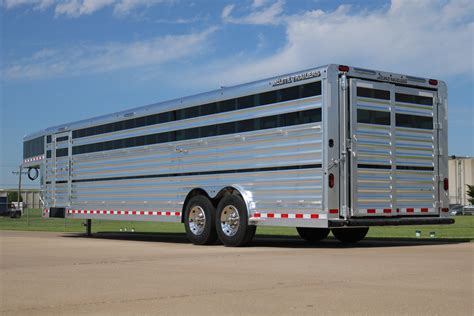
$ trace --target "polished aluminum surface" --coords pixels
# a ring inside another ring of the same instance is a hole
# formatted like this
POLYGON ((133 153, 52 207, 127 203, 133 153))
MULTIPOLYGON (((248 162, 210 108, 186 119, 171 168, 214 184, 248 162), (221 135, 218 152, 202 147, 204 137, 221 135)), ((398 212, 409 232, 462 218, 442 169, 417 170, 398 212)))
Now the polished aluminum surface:
POLYGON ((226 205, 222 211, 220 218, 220 222, 222 231, 226 236, 231 237, 235 235, 237 233, 240 226, 240 218, 239 213, 236 207, 232 205, 226 205))
POLYGON ((438 214, 437 201, 438 189, 436 177, 438 170, 437 165, 438 157, 434 155, 437 144, 434 126, 432 130, 396 126, 396 114, 407 114, 420 116, 433 117, 436 124, 437 103, 433 102, 433 106, 411 104, 400 102, 395 102, 395 93, 402 93, 412 95, 429 97, 436 100, 436 92, 425 90, 395 86, 394 84, 369 82, 358 79, 352 79, 352 128, 353 156, 352 160, 353 180, 352 184, 353 196, 353 215, 360 216, 420 215, 429 215, 438 214), (357 122, 357 109, 363 109, 390 112, 391 116, 391 124, 387 126, 357 122), (357 87, 390 91, 390 100, 383 100, 371 98, 359 97, 356 93, 357 87), (357 165, 373 166, 391 166, 387 169, 361 168, 357 165), (435 170, 412 170, 417 168, 431 168, 435 170), (398 166, 411 168, 407 170, 397 168, 398 166), (423 212, 414 212, 423 208, 423 212))
MULTIPOLYGON (((427 80, 410 82, 409 77, 384 72, 364 73, 352 69, 346 74, 350 78, 358 77, 359 83, 386 87, 392 92, 389 102, 377 102, 344 93, 354 88, 337 69, 337 64, 314 69, 321 72, 321 76, 305 82, 322 80, 322 95, 252 108, 102 134, 46 144, 46 148, 52 151, 52 157, 41 162, 42 186, 46 207, 65 207, 69 210, 107 210, 107 212, 70 212, 67 217, 106 219, 180 222, 185 199, 191 190, 201 188, 212 198, 225 188, 232 187, 240 192, 249 210, 249 220, 256 225, 312 227, 327 227, 328 219, 364 215, 362 211, 370 208, 425 207, 443 206, 448 196, 440 193, 439 178, 447 171, 446 86, 440 81, 440 92, 429 91, 427 80), (55 157, 55 149, 151 134, 306 110, 322 108, 323 122, 196 139, 61 157, 55 157), (432 131, 407 129, 393 126, 370 126, 366 124, 354 124, 354 131, 347 129, 351 115, 343 112, 352 99, 361 108, 391 111, 393 123, 395 113, 410 113, 418 115, 433 115, 438 126, 432 131), (406 93, 432 93, 439 103, 431 109, 394 102, 393 94, 399 91, 406 93), (391 169, 370 170, 354 168, 354 162, 362 163, 391 164, 391 169), (420 170, 396 170, 396 164, 406 164, 424 167, 434 166, 435 172, 420 170), (132 216, 141 212, 171 212, 175 216, 132 216), (420 89, 397 86, 390 82, 391 74, 395 80, 404 80, 420 89), (327 187, 329 173, 335 174, 336 186, 332 189, 327 187), (311 169, 277 169, 282 167, 313 165, 311 169), (277 217, 255 218, 256 213, 267 214, 281 214, 277 217), (135 180, 117 177, 144 176, 135 180), (116 180, 83 181, 87 179, 108 179, 116 180), (233 172, 244 169, 255 170, 246 172, 233 172), (272 171, 259 170, 263 168, 276 168, 272 171), (330 139, 334 142, 333 148, 328 145, 330 139), (301 218, 294 214, 307 214, 301 218), (349 180, 352 189, 345 185, 349 180), (117 213, 126 210, 128 215, 117 213), (343 88, 343 81, 347 82, 347 87, 343 88), (350 196, 350 192, 355 193, 356 198, 350 196), (346 206, 347 212, 340 211, 346 206), (212 171, 217 174, 205 174, 212 171)), ((57 138, 71 132, 63 130, 82 128, 124 119, 124 113, 132 113, 132 118, 214 101, 272 90, 272 82, 279 77, 269 79, 126 111, 48 129, 57 138)), ((29 140, 37 134, 24 137, 29 140)))
POLYGON ((204 210, 199 206, 194 206, 190 211, 188 217, 189 227, 191 231, 194 235, 201 235, 204 231, 205 230, 206 218, 204 210))
MULTIPOLYGON (((112 209, 181 211, 186 195, 194 188, 212 189, 238 185, 245 191, 250 193, 256 211, 268 209, 292 213, 303 212, 322 212, 322 168, 247 172, 243 173, 225 173, 214 175, 195 175, 199 172, 264 168, 322 164, 322 127, 321 122, 301 125, 184 141, 72 156, 71 176, 73 180, 119 177, 139 175, 155 175, 175 173, 193 173, 188 176, 72 183, 71 208, 78 209, 112 209)), ((127 131, 128 135, 138 135, 178 129, 189 126, 201 126, 219 122, 224 122, 322 107, 322 97, 318 96, 300 100, 284 102, 228 113, 223 113, 187 120, 173 124, 168 123, 127 131)), ((114 133, 81 138, 73 141, 81 144, 124 137, 124 131, 114 133)))

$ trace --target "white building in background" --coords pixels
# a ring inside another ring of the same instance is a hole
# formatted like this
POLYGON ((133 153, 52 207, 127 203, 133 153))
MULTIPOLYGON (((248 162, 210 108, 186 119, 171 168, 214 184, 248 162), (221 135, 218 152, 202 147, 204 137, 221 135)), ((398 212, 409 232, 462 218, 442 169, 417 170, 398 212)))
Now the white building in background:
MULTIPOLYGON (((22 190, 21 194, 23 202, 20 203, 20 208, 23 208, 23 204, 27 208, 42 208, 42 204, 40 195, 40 191, 37 189, 31 189, 27 188, 22 190)), ((17 188, 10 188, 8 189, 0 189, 0 204, 7 205, 7 192, 17 192, 17 188)), ((16 201, 11 201, 16 207, 17 203, 16 201)))
POLYGON ((449 202, 451 206, 453 204, 466 205, 470 204, 468 200, 467 189, 467 185, 474 185, 474 157, 459 157, 453 156, 448 160, 449 178, 449 202))

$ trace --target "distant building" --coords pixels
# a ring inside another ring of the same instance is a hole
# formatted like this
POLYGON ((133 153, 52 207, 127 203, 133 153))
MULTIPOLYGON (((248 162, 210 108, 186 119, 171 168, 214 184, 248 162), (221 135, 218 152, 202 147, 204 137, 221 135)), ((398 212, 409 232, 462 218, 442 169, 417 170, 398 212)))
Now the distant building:
POLYGON ((449 175, 449 199, 450 205, 454 204, 465 205, 471 204, 468 201, 467 188, 467 184, 472 185, 474 184, 474 157, 456 157, 454 156, 449 159, 448 163, 449 175))
MULTIPOLYGON (((23 203, 20 204, 20 206, 24 205, 27 208, 40 208, 42 207, 40 197, 40 193, 38 189, 22 189, 21 195, 22 197, 23 203)), ((18 190, 13 188, 11 189, 0 189, 0 210, 4 207, 8 207, 7 204, 7 196, 8 192, 15 192, 18 190)), ((12 202, 17 202, 15 201, 9 201, 12 202)))
POLYGON ((6 191, 0 190, 0 214, 3 214, 7 209, 7 193, 6 191))

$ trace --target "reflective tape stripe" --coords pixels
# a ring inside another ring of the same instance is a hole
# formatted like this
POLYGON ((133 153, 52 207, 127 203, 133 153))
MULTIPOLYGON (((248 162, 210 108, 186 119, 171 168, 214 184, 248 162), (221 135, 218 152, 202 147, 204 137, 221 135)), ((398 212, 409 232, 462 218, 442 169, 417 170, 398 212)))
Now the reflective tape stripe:
MULTIPOLYGON (((133 210, 131 211, 127 210, 83 210, 71 209, 66 211, 69 214, 79 214, 102 215, 127 215, 150 216, 181 216, 181 212, 175 212, 167 211, 163 212, 159 211, 153 211, 133 210)), ((44 212, 48 212, 50 211, 45 209, 44 212)))
POLYGON ((29 157, 31 158, 24 159, 24 163, 30 163, 28 162, 38 161, 44 159, 45 156, 43 155, 38 155, 40 156, 29 157))
POLYGON ((274 213, 254 212, 252 218, 261 218, 282 219, 327 219, 327 215, 325 214, 311 213, 298 213, 294 214, 288 213, 274 213))
POLYGON ((391 208, 376 209, 370 208, 372 209, 358 209, 359 213, 372 214, 383 214, 402 213, 414 213, 412 214, 419 213, 431 213, 435 212, 435 208, 430 208, 422 207, 424 208, 419 208, 407 207, 409 208, 405 208, 389 209, 391 208))

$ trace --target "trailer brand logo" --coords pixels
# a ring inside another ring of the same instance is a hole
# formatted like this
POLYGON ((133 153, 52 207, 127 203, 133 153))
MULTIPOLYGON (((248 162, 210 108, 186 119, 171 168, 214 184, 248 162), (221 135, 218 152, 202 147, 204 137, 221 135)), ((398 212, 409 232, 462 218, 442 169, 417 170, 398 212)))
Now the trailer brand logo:
POLYGON ((296 75, 284 77, 279 78, 273 81, 272 84, 273 87, 291 83, 309 79, 312 78, 320 77, 321 75, 320 71, 311 71, 307 72, 296 75))
POLYGON ((406 83, 409 81, 405 78, 395 78, 391 76, 385 76, 379 73, 377 80, 387 81, 397 83, 406 83))

